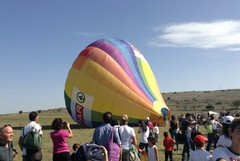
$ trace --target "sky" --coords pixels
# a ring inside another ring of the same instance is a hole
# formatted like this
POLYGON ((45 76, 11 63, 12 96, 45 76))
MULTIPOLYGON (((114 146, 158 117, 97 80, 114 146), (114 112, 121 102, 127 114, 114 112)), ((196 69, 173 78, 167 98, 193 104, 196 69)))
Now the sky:
POLYGON ((81 51, 89 44, 99 39, 110 37, 118 38, 129 42, 139 49, 150 65, 156 77, 161 92, 202 91, 208 91, 224 89, 240 89, 240 78, 239 74, 240 68, 240 16, 239 12, 240 0, 227 1, 221 0, 207 0, 195 1, 187 0, 175 1, 171 0, 167 1, 161 0, 157 1, 125 0, 118 1, 106 0, 102 1, 84 0, 74 0, 70 1, 60 0, 43 0, 39 1, 27 0, 0 0, 0 114, 24 112, 35 110, 41 110, 65 107, 64 90, 66 78, 73 62, 81 51))

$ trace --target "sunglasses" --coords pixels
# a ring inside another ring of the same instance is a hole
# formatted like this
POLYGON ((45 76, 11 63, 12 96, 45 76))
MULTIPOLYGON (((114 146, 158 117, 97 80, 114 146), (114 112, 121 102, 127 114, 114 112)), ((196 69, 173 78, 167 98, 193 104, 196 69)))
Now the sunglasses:
POLYGON ((1 128, 0 129, 1 130, 5 129, 3 128, 10 126, 8 127, 13 127, 9 124, 6 124, 1 128))

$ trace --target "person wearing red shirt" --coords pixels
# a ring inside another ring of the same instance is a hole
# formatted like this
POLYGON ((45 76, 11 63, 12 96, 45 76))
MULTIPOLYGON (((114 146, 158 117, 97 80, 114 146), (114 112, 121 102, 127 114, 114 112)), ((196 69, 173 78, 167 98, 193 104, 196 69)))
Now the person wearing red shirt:
POLYGON ((167 159, 170 158, 170 161, 173 161, 172 153, 175 141, 175 140, 172 139, 169 135, 169 133, 165 131, 164 133, 164 137, 163 144, 165 148, 165 161, 169 160, 167 159))

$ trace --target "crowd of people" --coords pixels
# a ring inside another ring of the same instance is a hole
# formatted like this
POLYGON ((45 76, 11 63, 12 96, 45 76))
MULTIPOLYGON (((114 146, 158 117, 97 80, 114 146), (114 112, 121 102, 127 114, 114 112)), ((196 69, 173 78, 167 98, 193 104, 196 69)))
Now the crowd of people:
POLYGON ((240 143, 239 141, 240 137, 236 136, 240 129, 240 118, 236 115, 232 115, 228 114, 224 115, 221 114, 217 119, 215 115, 209 113, 208 117, 203 123, 204 126, 207 132, 207 137, 203 136, 199 129, 198 123, 195 115, 186 112, 185 116, 178 118, 174 114, 171 118, 169 131, 170 131, 174 140, 176 140, 176 150, 178 150, 178 145, 183 143, 182 161, 240 161, 240 143), (213 149, 211 147, 213 143, 213 149))
MULTIPOLYGON (((67 139, 68 138, 72 138, 73 134, 69 122, 64 122, 61 118, 57 118, 52 121, 52 132, 49 134, 53 144, 53 152, 52 161, 64 161, 91 160, 91 157, 95 157, 99 160, 108 161, 141 161, 139 160, 153 161, 168 160, 173 161, 174 159, 173 152, 179 150, 179 144, 183 144, 182 153, 182 161, 240 161, 240 118, 233 115, 227 114, 217 118, 213 114, 209 114, 208 118, 204 121, 204 126, 208 135, 206 137, 200 132, 198 123, 195 115, 188 113, 180 117, 173 115, 171 116, 169 126, 170 124, 169 131, 163 131, 163 140, 159 143, 159 128, 156 122, 152 123, 149 117, 144 120, 139 120, 137 134, 138 132, 140 138, 138 142, 134 128, 128 125, 129 119, 127 115, 123 115, 120 120, 113 119, 112 112, 105 112, 103 115, 103 123, 99 127, 95 128, 90 145, 94 145, 99 147, 101 156, 93 156, 93 153, 89 154, 86 149, 82 148, 83 144, 76 143, 72 146, 73 152, 71 155, 67 139), (157 143, 164 145, 165 159, 160 159, 158 149, 157 143), (86 154, 79 154, 80 152, 86 154)), ((44 158, 42 156, 41 143, 35 143, 41 148, 31 148, 25 146, 26 134, 33 132, 41 137, 43 133, 42 129, 38 122, 39 120, 39 116, 37 112, 34 111, 29 114, 29 123, 22 128, 18 143, 22 153, 22 161, 40 161, 44 158)), ((0 130, 0 161, 13 161, 13 159, 18 153, 14 148, 12 143, 13 137, 13 130, 11 125, 4 125, 0 130)), ((41 142, 40 137, 37 141, 41 142)), ((37 139, 34 135, 33 139, 37 139)), ((167 122, 165 126, 168 126, 167 122)))

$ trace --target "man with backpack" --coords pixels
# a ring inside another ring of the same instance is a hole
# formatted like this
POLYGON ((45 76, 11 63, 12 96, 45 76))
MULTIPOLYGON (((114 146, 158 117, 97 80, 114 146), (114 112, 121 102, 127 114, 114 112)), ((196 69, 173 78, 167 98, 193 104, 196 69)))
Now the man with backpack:
POLYGON ((121 142, 119 136, 119 135, 116 131, 110 124, 112 120, 112 113, 110 112, 105 112, 103 115, 103 119, 104 123, 95 129, 94 132, 92 140, 92 143, 104 146, 108 151, 108 157, 109 161, 113 161, 120 160, 121 158, 121 142))
POLYGON ((41 126, 38 124, 39 118, 38 112, 37 112, 34 111, 29 113, 29 118, 30 122, 21 130, 21 132, 18 143, 22 152, 23 161, 41 161, 42 159, 42 153, 41 148, 42 140, 41 140, 43 132, 41 126))

